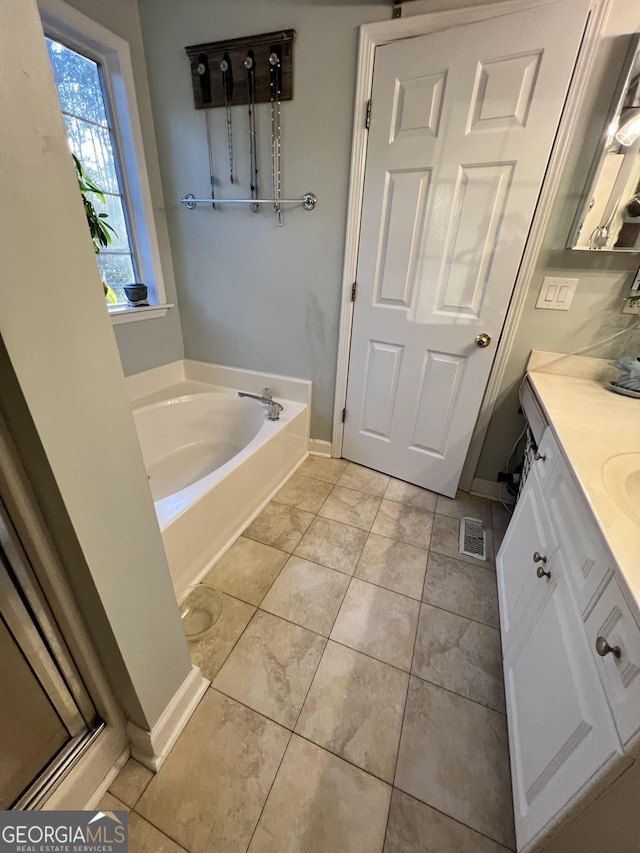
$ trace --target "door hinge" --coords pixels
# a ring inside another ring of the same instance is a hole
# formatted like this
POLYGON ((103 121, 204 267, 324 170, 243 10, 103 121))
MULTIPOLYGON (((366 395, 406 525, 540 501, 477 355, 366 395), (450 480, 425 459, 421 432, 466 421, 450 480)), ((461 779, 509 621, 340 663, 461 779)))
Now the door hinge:
POLYGON ((352 285, 351 297, 351 301, 355 303, 357 287, 357 282, 354 281, 352 285))
POLYGON ((346 408, 343 408, 342 413, 342 423, 344 423, 346 418, 346 408))
POLYGON ((370 98, 367 103, 366 115, 365 124, 366 129, 370 129, 372 102, 370 98))

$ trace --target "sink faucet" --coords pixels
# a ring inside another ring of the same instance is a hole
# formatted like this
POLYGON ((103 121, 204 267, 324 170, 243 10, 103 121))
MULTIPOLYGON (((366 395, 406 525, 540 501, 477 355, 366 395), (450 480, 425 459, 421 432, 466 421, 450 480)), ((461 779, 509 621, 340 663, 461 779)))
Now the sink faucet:
POLYGON ((245 397, 257 400, 262 403, 268 406, 268 419, 271 421, 275 421, 279 420, 280 413, 283 409, 283 406, 272 398, 272 393, 269 387, 263 389, 262 395, 253 394, 248 392, 238 392, 239 397, 245 397))

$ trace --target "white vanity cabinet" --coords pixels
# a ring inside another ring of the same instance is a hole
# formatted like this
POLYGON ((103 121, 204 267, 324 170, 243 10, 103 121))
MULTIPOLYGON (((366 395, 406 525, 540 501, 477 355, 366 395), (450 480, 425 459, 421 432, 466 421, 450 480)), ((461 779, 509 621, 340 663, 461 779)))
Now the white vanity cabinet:
POLYGON ((497 578, 500 596, 501 637, 503 649, 506 653, 512 644, 513 637, 521 626, 525 609, 535 608, 535 604, 547 590, 547 584, 541 583, 536 574, 537 566, 544 566, 544 561, 550 559, 554 549, 551 529, 544 506, 544 498, 536 481, 524 490, 503 540, 497 559, 497 566, 507 566, 508 570, 498 570, 497 578), (541 558, 538 563, 533 562, 535 553, 541 558))
POLYGON ((547 841, 599 795, 634 762, 625 752, 625 743, 635 741, 640 727, 640 630, 613 577, 613 563, 601 538, 597 524, 581 494, 549 428, 539 446, 539 459, 534 463, 496 559, 504 658, 505 687, 518 851, 544 851, 547 841), (621 652, 619 657, 612 651, 602 657, 594 646, 600 635, 621 652))
MULTIPOLYGON (((619 734, 629 754, 640 759, 640 631, 615 577, 610 581, 586 621, 586 629, 588 644, 606 691, 619 734)), ((637 846, 640 850, 640 838, 637 846)))

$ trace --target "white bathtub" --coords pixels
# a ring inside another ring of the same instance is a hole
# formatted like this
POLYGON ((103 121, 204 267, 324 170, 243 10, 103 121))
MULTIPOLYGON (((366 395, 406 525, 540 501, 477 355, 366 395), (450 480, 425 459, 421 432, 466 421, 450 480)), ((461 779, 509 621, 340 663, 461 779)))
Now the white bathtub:
POLYGON ((265 422, 265 407, 251 398, 240 398, 236 392, 221 390, 182 396, 142 406, 134 411, 134 418, 140 441, 151 490, 160 524, 165 525, 210 486, 209 477, 237 457, 258 435, 262 428, 267 435, 269 422, 265 422))
MULTIPOLYGON (((134 404, 133 412, 175 590, 178 595, 190 584, 199 581, 305 456, 308 448, 309 404, 274 396, 284 407, 279 421, 268 421, 266 406, 249 398, 240 398, 234 390, 184 378, 134 404)), ((243 383, 242 390, 256 391, 243 383)))

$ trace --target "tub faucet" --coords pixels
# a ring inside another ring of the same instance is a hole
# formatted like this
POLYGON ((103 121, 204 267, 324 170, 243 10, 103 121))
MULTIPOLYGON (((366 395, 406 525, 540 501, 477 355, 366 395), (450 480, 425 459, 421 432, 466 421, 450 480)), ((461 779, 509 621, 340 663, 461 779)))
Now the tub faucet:
POLYGON ((283 409, 283 406, 272 398, 272 391, 268 388, 264 388, 261 395, 254 394, 247 392, 238 392, 239 397, 246 397, 257 400, 262 403, 268 406, 268 419, 271 421, 275 421, 279 420, 280 413, 283 409))

